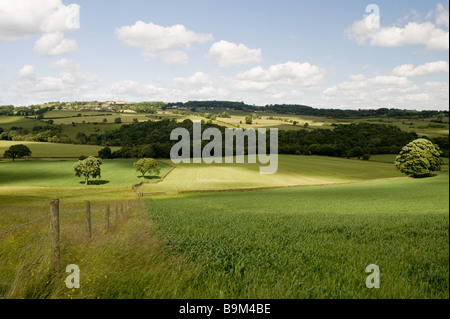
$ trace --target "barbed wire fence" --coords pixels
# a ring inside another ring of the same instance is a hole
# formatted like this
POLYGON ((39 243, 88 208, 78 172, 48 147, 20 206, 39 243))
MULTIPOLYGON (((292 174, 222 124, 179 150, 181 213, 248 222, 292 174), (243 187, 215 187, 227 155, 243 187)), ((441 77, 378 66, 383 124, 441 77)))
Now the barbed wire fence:
MULTIPOLYGON (((50 223, 49 231, 43 231, 38 237, 34 232, 27 243, 21 247, 19 251, 5 258, 1 253, 0 264, 0 273, 11 271, 11 265, 15 265, 18 269, 20 266, 20 260, 24 258, 26 252, 44 242, 50 243, 50 246, 46 253, 50 254, 50 271, 55 274, 60 273, 61 245, 61 234, 65 232, 69 233, 69 229, 74 227, 72 224, 64 228, 60 228, 60 223, 61 217, 79 214, 81 218, 84 212, 84 220, 85 236, 89 242, 94 233, 92 226, 92 214, 104 214, 101 227, 98 227, 96 234, 108 233, 113 225, 125 220, 129 212, 136 204, 139 200, 130 200, 123 202, 118 202, 111 204, 102 205, 100 209, 91 210, 91 201, 85 201, 85 208, 79 210, 60 212, 60 203, 59 199, 52 199, 50 202, 50 213, 0 232, 0 242, 8 239, 15 233, 19 231, 43 221, 49 219, 50 223)), ((0 283, 0 296, 4 292, 6 283, 3 279, 0 283)), ((8 244, 2 246, 8 248, 8 244)))

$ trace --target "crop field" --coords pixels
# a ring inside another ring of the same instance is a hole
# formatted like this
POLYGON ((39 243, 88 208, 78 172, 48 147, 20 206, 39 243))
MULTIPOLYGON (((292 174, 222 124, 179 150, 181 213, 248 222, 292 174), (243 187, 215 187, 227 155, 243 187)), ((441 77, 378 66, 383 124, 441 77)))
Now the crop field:
POLYGON ((171 192, 201 190, 218 190, 280 186, 309 185, 356 182, 384 178, 404 178, 396 169, 393 164, 380 162, 318 156, 278 155, 278 169, 275 174, 259 175, 259 166, 268 164, 248 163, 247 157, 244 164, 192 164, 177 164, 172 172, 165 177, 164 181, 157 185, 147 184, 139 188, 144 192, 160 191, 171 192))
POLYGON ((197 288, 192 297, 203 298, 449 298, 449 217, 448 202, 449 180, 447 172, 437 176, 426 179, 407 179, 371 182, 347 185, 335 185, 247 192, 212 194, 192 194, 175 197, 157 197, 146 200, 147 208, 155 222, 157 234, 165 240, 166 245, 197 265, 203 265, 195 281, 189 284, 197 288), (381 289, 372 290, 365 287, 365 267, 373 263, 380 267, 381 289))

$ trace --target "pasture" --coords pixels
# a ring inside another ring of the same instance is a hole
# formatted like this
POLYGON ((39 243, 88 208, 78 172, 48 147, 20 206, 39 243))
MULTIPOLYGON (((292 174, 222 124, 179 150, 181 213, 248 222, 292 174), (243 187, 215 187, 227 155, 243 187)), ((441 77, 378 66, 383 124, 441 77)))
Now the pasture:
MULTIPOLYGON (((23 144, 29 147, 32 152, 31 157, 34 158, 77 158, 82 155, 89 156, 98 156, 98 151, 105 146, 90 145, 53 143, 41 142, 19 141, 6 141, 0 140, 0 155, 3 156, 4 151, 12 145, 23 144)), ((121 147, 111 147, 111 150, 114 151, 121 147)))
MULTIPOLYGON (((14 162, 0 162, 0 185, 5 186, 33 186, 56 187, 76 187, 83 186, 84 178, 75 176, 73 166, 76 160, 17 160, 14 162)), ((161 171, 159 176, 152 176, 146 175, 145 179, 141 178, 141 173, 136 171, 133 167, 133 163, 137 160, 127 159, 116 159, 112 160, 104 160, 101 169, 101 177, 97 179, 90 179, 87 187, 91 187, 96 185, 117 186, 130 186, 139 183, 141 180, 154 181, 164 174, 171 167, 163 163, 160 163, 161 171)))

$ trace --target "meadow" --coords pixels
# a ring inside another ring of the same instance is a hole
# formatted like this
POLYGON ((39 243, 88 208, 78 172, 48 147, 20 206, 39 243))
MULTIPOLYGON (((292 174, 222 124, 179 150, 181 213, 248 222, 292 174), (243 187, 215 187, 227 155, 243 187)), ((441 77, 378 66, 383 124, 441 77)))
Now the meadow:
MULTIPOLYGON (((56 187, 70 187, 83 186, 84 182, 84 178, 75 176, 73 168, 73 164, 78 160, 15 160, 17 161, 0 162, 0 185, 5 186, 33 186, 56 187)), ((160 162, 161 171, 159 176, 153 176, 148 174, 143 178, 141 173, 134 170, 133 163, 137 160, 127 159, 116 159, 112 160, 104 160, 101 169, 101 177, 97 179, 89 179, 90 186, 100 185, 117 186, 130 186, 138 183, 143 180, 148 181, 155 181, 166 172, 170 169, 170 166, 160 162)))
MULTIPOLYGON (((19 141, 8 141, 0 140, 0 155, 3 156, 5 150, 9 148, 12 145, 23 144, 30 148, 32 152, 31 157, 34 158, 77 158, 82 155, 89 156, 98 156, 98 151, 105 146, 89 145, 77 145, 69 144, 53 143, 41 142, 19 141)), ((121 147, 111 147, 111 150, 114 151, 121 147)))

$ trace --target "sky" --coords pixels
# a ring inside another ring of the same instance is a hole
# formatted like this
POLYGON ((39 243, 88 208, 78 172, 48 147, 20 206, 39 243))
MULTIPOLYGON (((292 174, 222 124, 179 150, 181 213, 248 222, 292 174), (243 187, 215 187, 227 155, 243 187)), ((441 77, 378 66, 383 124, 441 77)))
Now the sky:
POLYGON ((449 110, 449 0, 432 1, 428 0, 367 1, 351 0, 336 1, 264 0, 127 0, 0 0, 0 105, 28 105, 56 101, 147 101, 186 102, 192 100, 225 100, 257 105, 280 104, 302 104, 320 108, 361 109, 391 108, 425 110, 449 110))

